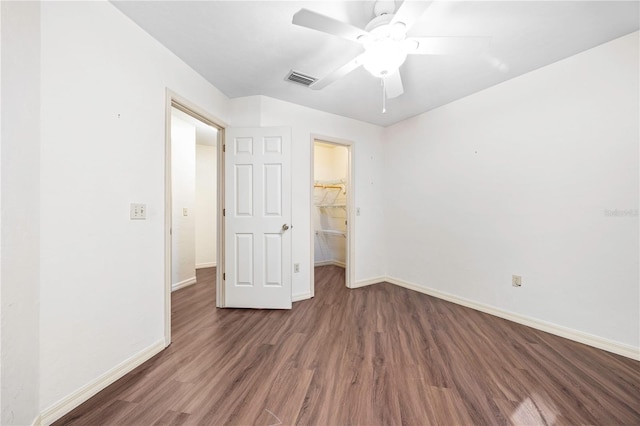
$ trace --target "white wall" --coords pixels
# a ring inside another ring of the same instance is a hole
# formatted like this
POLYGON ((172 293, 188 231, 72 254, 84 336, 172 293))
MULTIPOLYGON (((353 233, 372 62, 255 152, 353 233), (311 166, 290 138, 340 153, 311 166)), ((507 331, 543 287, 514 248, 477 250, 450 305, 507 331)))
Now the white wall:
POLYGON ((200 268, 216 266, 216 257, 217 179, 217 150, 216 146, 196 144, 196 165, 195 165, 196 177, 195 216, 195 256, 196 268, 200 268))
POLYGON ((39 412, 38 402, 39 350, 39 316, 38 295, 40 272, 40 204, 39 200, 40 160, 40 112, 39 103, 40 81, 39 67, 40 59, 40 4, 36 2, 0 2, 2 47, 1 54, 1 153, 1 241, 2 253, 0 269, 1 348, 0 368, 1 386, 0 423, 4 425, 18 425, 31 424, 39 412))
MULTIPOLYGON (((300 263, 300 273, 293 274, 293 298, 307 296, 310 290, 311 246, 312 242, 311 237, 312 167, 310 163, 312 142, 312 135, 323 136, 330 138, 353 141, 352 151, 355 159, 353 190, 355 207, 361 207, 361 216, 356 218, 353 239, 355 246, 355 258, 353 262, 356 282, 370 278, 384 276, 386 269, 386 258, 382 242, 384 235, 383 229, 384 221, 382 207, 385 201, 380 195, 383 166, 382 145, 382 128, 380 127, 267 97, 253 97, 261 111, 261 121, 256 124, 247 124, 250 120, 243 121, 243 125, 280 126, 290 126, 292 130, 292 160, 293 238, 292 263, 300 263)), ((247 108, 248 98, 243 98, 243 105, 247 108)))
MULTIPOLYGON (((164 201, 165 91, 169 88, 222 120, 227 121, 227 98, 108 2, 43 2, 41 6, 41 87, 42 135, 40 176, 41 206, 40 374, 41 378, 40 406, 43 410, 81 388, 135 354, 164 341, 164 201), (128 218, 130 202, 147 203, 147 221, 133 221, 128 218)), ((28 256, 31 268, 23 268, 22 273, 32 273, 35 256, 28 256)))
POLYGON ((324 145, 318 144, 314 144, 314 180, 328 180, 333 179, 333 168, 332 147, 324 145))
POLYGON ((640 334, 638 216, 639 78, 638 33, 634 33, 385 129, 386 180, 385 195, 389 275, 406 281, 638 348, 640 334), (606 210, 632 210, 632 216, 608 217, 606 210), (522 288, 511 287, 511 274, 523 276, 522 288))
POLYGON ((172 115, 171 122, 171 133, 172 201, 172 287, 176 289, 195 282, 196 278, 196 242, 195 231, 196 219, 196 126, 180 119, 176 115, 172 115))
POLYGON ((322 143, 316 143, 314 146, 314 174, 316 180, 335 180, 346 179, 348 167, 348 151, 346 147, 335 145, 330 145, 322 143))

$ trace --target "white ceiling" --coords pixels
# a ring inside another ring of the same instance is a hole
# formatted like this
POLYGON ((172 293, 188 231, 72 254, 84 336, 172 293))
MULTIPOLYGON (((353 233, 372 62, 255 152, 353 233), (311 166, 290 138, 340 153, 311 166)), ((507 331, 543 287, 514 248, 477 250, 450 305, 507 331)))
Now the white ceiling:
POLYGON ((285 81, 285 76, 292 69, 320 78, 352 59, 364 49, 359 44, 291 24, 293 14, 303 7, 363 28, 373 16, 373 1, 114 1, 115 6, 168 48, 230 98, 254 95, 263 95, 384 126, 395 123, 640 29, 639 1, 492 1, 435 1, 409 32, 410 36, 491 36, 491 46, 485 56, 467 57, 435 56, 409 56, 401 70, 405 91, 402 96, 388 101, 386 114, 381 113, 382 97, 380 82, 361 68, 319 91, 285 81))

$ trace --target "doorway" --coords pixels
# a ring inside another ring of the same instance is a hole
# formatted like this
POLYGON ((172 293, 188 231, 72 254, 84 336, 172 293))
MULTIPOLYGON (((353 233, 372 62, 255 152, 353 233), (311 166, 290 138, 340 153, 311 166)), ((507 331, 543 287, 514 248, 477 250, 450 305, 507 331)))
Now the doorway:
POLYGON ((206 268, 216 267, 216 149, 218 141, 218 129, 172 106, 171 119, 171 127, 172 225, 172 292, 196 283, 196 270, 206 268))
POLYGON ((198 283, 197 276, 206 275, 210 284, 212 275, 216 277, 216 289, 219 283, 217 270, 222 254, 219 248, 221 244, 220 227, 220 199, 221 149, 223 138, 223 128, 196 107, 182 100, 178 100, 175 94, 168 93, 167 102, 165 156, 165 345, 171 344, 171 293, 198 283))
POLYGON ((344 268, 345 286, 350 287, 353 282, 352 274, 353 270, 352 239, 353 227, 351 202, 353 198, 352 169, 353 148, 351 143, 347 141, 339 141, 330 138, 314 137, 312 141, 312 195, 311 218, 312 240, 312 287, 311 295, 315 295, 315 273, 330 268, 344 268))

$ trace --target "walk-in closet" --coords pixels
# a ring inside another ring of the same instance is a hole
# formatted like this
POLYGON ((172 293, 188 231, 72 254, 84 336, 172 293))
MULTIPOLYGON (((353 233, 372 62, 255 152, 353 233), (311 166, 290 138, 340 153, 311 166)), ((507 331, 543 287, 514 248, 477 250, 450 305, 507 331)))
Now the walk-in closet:
POLYGON ((349 190, 347 183, 349 149, 345 146, 315 141, 314 146, 314 183, 313 187, 314 201, 314 208, 312 213, 314 217, 314 260, 315 266, 330 265, 345 267, 347 244, 347 194, 349 190))

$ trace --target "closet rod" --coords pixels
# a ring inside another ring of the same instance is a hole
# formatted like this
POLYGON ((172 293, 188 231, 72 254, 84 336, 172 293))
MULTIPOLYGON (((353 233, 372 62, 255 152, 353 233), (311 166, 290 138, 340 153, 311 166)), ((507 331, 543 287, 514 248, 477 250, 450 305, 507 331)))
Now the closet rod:
POLYGON ((314 184, 314 188, 334 189, 342 189, 342 186, 332 185, 328 185, 314 184))

